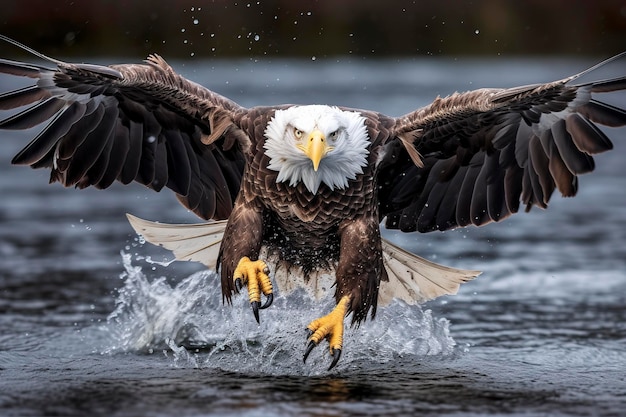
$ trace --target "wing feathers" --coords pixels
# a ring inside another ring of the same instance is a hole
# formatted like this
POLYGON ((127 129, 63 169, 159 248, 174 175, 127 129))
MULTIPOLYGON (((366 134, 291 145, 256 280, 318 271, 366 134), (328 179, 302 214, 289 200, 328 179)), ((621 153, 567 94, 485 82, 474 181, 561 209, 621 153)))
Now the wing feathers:
POLYGON ((51 97, 43 101, 17 114, 0 121, 0 129, 13 130, 17 130, 28 129, 38 125, 51 118, 64 107, 65 103, 61 100, 51 97))
POLYGON ((611 127, 618 127, 626 125, 626 111, 611 105, 592 99, 587 103, 577 108, 578 112, 583 116, 589 119, 590 121, 611 127))
MULTIPOLYGON (((528 176, 528 180, 524 182, 524 186, 530 184, 530 188, 522 194, 526 196, 526 201, 524 201, 527 206, 534 204, 542 208, 547 208, 546 201, 548 197, 544 195, 540 182, 539 173, 542 172, 541 167, 535 167, 535 164, 541 162, 541 158, 533 158, 531 151, 531 156, 527 162, 527 168, 524 173, 528 176)), ((529 146, 533 148, 537 146, 538 138, 532 135, 529 146)), ((538 153, 542 151, 536 151, 535 155, 538 153)))
POLYGON ((592 83, 591 88, 591 92, 596 93, 603 93, 617 91, 626 89, 626 76, 592 83))
POLYGON ((520 205, 520 196, 523 190, 523 180, 524 170, 516 164, 512 164, 506 169, 504 177, 504 190, 505 194, 504 196, 507 208, 510 213, 517 213, 520 205))
POLYGON ((574 113, 565 119, 566 129, 571 135, 576 146, 579 150, 587 154, 595 154, 611 150, 613 147, 612 143, 600 129, 588 120, 581 116, 580 114, 574 113))
POLYGON ((465 173, 462 185, 458 197, 456 212, 456 221, 459 226, 463 227, 472 224, 471 213, 471 204, 475 183, 481 169, 479 161, 483 156, 482 154, 476 154, 465 173))
POLYGON ((66 63, 48 58, 0 35, 3 39, 54 64, 51 68, 0 59, 0 72, 37 79, 37 84, 0 95, 0 110, 8 110, 29 106, 0 122, 0 129, 27 129, 46 122, 47 126, 23 149, 13 159, 13 163, 51 168, 51 181, 58 181, 67 186, 107 188, 115 179, 125 184, 137 181, 157 191, 167 187, 176 193, 183 204, 189 203, 193 211, 203 218, 224 218, 229 215, 241 181, 245 160, 242 150, 249 148, 249 138, 233 123, 247 111, 235 103, 181 77, 161 57, 151 56, 146 63, 110 66, 66 63), (209 137, 211 145, 202 144, 209 137))
POLYGON ((119 179, 122 184, 128 184, 137 178, 139 174, 139 168, 141 163, 143 151, 143 125, 131 120, 128 125, 128 151, 126 155, 126 159, 120 174, 119 179))
POLYGON ((545 208, 555 188, 565 196, 575 196, 578 185, 577 176, 595 170, 593 155, 612 149, 613 145, 607 136, 595 123, 616 127, 626 125, 626 110, 599 101, 596 95, 626 89, 626 76, 621 75, 611 79, 574 85, 574 80, 609 62, 626 55, 626 53, 574 76, 556 82, 503 89, 481 89, 437 99, 430 105, 397 119, 395 135, 415 136, 414 146, 426 162, 423 168, 414 167, 408 155, 396 152, 384 155, 380 164, 379 181, 386 189, 381 195, 381 217, 387 217, 386 227, 422 231, 441 230, 473 224, 478 226, 504 218, 518 211, 520 201, 528 210, 533 206, 545 208), (439 160, 445 161, 447 175, 441 175, 439 160), (456 213, 451 222, 452 210, 456 213))
POLYGON ((81 144, 75 148, 74 153, 65 160, 68 165, 65 176, 61 181, 67 185, 74 185, 78 183, 98 159, 106 146, 109 140, 118 112, 116 107, 106 107, 102 105, 94 113, 99 120, 93 129, 85 137, 81 144))
POLYGON ((126 163, 129 152, 130 145, 126 138, 128 137, 128 128, 126 127, 118 120, 115 126, 112 137, 110 140, 110 149, 108 163, 103 167, 99 168, 103 172, 99 180, 95 182, 95 186, 100 189, 106 189, 120 176, 123 168, 126 163))
POLYGON ((494 221, 499 221, 507 217, 511 214, 507 207, 504 189, 504 172, 499 171, 495 174, 497 175, 487 187, 487 207, 489 218, 494 221))
POLYGON ((53 148, 56 144, 59 138, 66 135, 74 123, 76 123, 85 113, 87 107, 85 104, 74 102, 61 112, 57 116, 47 127, 13 158, 12 164, 20 164, 31 165, 43 159, 53 148))
POLYGON ((179 131, 168 130, 164 133, 166 138, 168 163, 167 162, 170 180, 167 186, 179 195, 187 195, 190 187, 192 173, 187 150, 184 144, 183 139, 179 131))
POLYGON ((0 59, 0 72, 7 74, 18 76, 33 78, 39 78, 42 71, 50 72, 54 70, 52 70, 47 68, 20 62, 3 59, 0 59))
POLYGON ((16 108, 37 102, 49 97, 50 97, 50 94, 36 86, 30 86, 17 90, 8 92, 0 95, 0 110, 7 110, 16 108))
POLYGON ((549 170, 549 159, 546 154, 539 138, 532 136, 529 148, 529 161, 536 175, 536 184, 533 184, 534 193, 539 197, 539 206, 545 209, 554 190, 555 185, 549 170))
POLYGON ((478 225, 482 224, 489 219, 489 215, 487 205, 487 195, 488 179, 490 175, 489 170, 490 165, 488 161, 493 160, 493 158, 487 155, 483 156, 487 162, 482 165, 479 168, 479 172, 474 181, 474 188, 471 193, 471 201, 469 210, 471 223, 478 225))
POLYGON ((69 131, 58 143, 56 150, 57 165, 61 166, 59 161, 67 161, 63 164, 61 169, 67 169, 70 160, 73 156, 78 148, 83 144, 88 134, 92 132, 98 125, 101 121, 105 111, 104 107, 93 102, 89 102, 82 118, 72 125, 69 131))
POLYGON ((114 141, 115 131, 115 122, 113 127, 110 131, 107 139, 104 141, 104 145, 100 154, 92 165, 88 169, 86 173, 77 181, 76 186, 77 188, 82 189, 87 187, 93 184, 97 186, 101 181, 106 172, 106 170, 109 165, 111 158, 111 152, 114 141))
POLYGON ((551 130, 554 141, 563 161, 572 174, 581 174, 593 171, 595 166, 593 160, 588 154, 581 152, 575 144, 566 128, 566 121, 561 119, 552 125, 551 130))

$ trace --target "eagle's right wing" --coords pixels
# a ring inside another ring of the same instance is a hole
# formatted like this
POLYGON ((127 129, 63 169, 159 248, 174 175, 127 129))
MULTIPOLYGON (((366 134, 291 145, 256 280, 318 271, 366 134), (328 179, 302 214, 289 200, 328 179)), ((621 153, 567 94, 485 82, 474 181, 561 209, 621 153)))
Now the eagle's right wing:
POLYGON ((612 143, 596 124, 614 127, 626 125, 626 110, 599 101, 598 94, 626 90, 626 74, 612 79, 576 84, 576 79, 599 66, 556 82, 505 89, 482 89, 436 99, 432 104, 398 119, 393 136, 395 140, 387 144, 386 155, 381 159, 378 177, 381 218, 386 216, 386 227, 399 229, 405 232, 443 230, 472 224, 478 226, 503 219, 518 211, 521 202, 527 211, 534 205, 545 208, 553 191, 557 189, 566 197, 577 193, 577 176, 595 169, 592 155, 612 149, 612 143), (421 153, 423 159, 412 157, 407 150, 421 153))
POLYGON ((0 59, 0 73, 32 78, 37 84, 0 95, 0 110, 24 109, 0 122, 0 129, 9 130, 27 129, 43 123, 48 123, 39 134, 13 158, 13 163, 51 169, 51 182, 60 182, 66 186, 107 188, 116 180, 126 184, 134 180, 158 192, 165 186, 174 191, 181 203, 204 219, 226 219, 229 215, 238 192, 245 162, 243 152, 245 135, 229 135, 236 114, 246 111, 233 102, 180 76, 159 56, 150 56, 144 63, 107 66, 67 63, 49 58, 5 37, 0 37, 54 64, 52 68, 0 59))

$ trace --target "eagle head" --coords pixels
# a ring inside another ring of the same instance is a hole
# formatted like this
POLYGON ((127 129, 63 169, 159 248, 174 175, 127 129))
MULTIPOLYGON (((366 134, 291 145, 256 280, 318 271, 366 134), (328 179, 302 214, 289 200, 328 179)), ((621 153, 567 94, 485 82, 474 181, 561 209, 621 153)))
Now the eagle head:
POLYGON ((301 181, 311 193, 315 194, 323 181, 330 189, 342 189, 348 187, 348 181, 363 173, 363 168, 367 165, 368 147, 370 143, 365 124, 365 118, 357 112, 342 110, 338 108, 324 105, 309 105, 305 106, 293 106, 286 109, 277 110, 265 130, 265 154, 271 159, 267 168, 278 172, 277 182, 288 182, 290 186, 295 186, 301 181))

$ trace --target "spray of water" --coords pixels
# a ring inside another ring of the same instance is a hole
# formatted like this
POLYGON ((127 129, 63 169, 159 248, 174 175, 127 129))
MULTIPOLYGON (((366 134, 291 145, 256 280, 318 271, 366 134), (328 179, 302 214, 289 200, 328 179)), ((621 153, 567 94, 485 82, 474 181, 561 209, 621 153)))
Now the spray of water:
MULTIPOLYGON (((235 296, 232 305, 223 305, 219 279, 216 273, 209 271, 198 272, 171 286, 164 277, 149 280, 139 266, 134 266, 130 255, 123 253, 124 285, 119 291, 114 312, 109 317, 106 329, 111 341, 104 353, 131 352, 162 352, 173 359, 174 365, 220 369, 225 371, 288 375, 314 375, 325 372, 330 360, 326 343, 315 349, 305 364, 301 361, 306 345, 306 325, 312 320, 329 312, 335 304, 332 297, 319 301, 311 299, 304 291, 282 296, 277 292, 273 306, 261 312, 261 325, 256 324, 245 293, 235 296)), ((348 317, 342 358, 337 369, 357 368, 367 363, 384 363, 406 356, 447 355, 453 352, 455 343, 449 334, 448 320, 434 318, 429 310, 424 310, 419 306, 409 306, 401 302, 393 302, 388 306, 379 308, 376 319, 366 321, 358 328, 350 327, 348 317)))

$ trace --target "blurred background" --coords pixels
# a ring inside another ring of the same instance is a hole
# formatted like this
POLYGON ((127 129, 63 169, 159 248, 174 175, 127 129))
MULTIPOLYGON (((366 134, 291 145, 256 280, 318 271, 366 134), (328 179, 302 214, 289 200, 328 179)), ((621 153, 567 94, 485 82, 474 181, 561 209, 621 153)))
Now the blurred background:
POLYGON ((381 57, 391 56, 444 55, 580 55, 607 56, 626 49, 626 3, 622 0, 538 0, 516 1, 511 0, 437 1, 351 0, 305 1, 281 0, 262 1, 252 0, 180 0, 176 1, 154 0, 131 1, 127 0, 3 0, 0 6, 0 32, 47 54, 58 57, 104 55, 143 57, 153 52, 172 58, 255 56, 273 56, 324 57, 346 55, 381 57))

